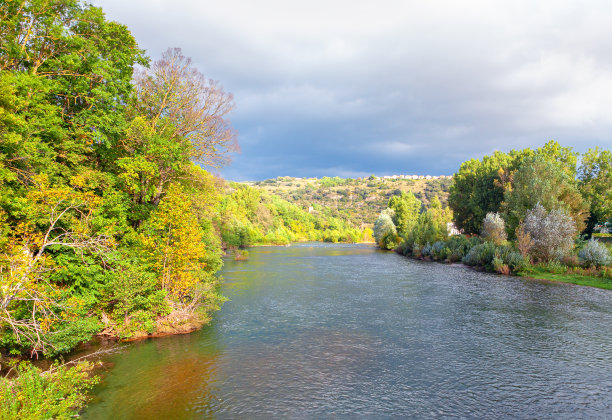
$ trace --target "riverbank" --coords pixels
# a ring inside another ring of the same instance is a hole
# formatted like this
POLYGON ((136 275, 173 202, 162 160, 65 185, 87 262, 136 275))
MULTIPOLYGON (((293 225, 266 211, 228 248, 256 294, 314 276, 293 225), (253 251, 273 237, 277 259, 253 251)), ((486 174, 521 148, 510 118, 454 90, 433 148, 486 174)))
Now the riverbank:
POLYGON ((453 264, 457 263, 469 267, 478 271, 485 271, 507 276, 510 275, 527 279, 536 280, 541 280, 592 287, 608 290, 612 290, 612 279, 609 268, 605 272, 601 269, 575 267, 571 268, 560 265, 530 265, 521 270, 514 272, 507 271, 502 268, 499 272, 492 267, 488 269, 484 266, 477 266, 466 264, 460 261, 451 261, 447 259, 442 260, 429 256, 416 256, 404 254, 398 250, 395 250, 398 254, 414 260, 453 264))
POLYGON ((535 266, 527 269, 517 274, 521 277, 538 280, 545 280, 549 281, 573 284, 584 286, 594 287, 608 290, 612 290, 612 278, 608 278, 604 277, 574 273, 557 273, 545 270, 535 266))

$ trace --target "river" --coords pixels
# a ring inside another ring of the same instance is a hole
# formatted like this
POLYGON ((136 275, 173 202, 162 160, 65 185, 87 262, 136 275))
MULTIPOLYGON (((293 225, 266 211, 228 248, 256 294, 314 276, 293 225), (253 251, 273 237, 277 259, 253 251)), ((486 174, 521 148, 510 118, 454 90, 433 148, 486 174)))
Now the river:
POLYGON ((94 391, 94 400, 84 414, 85 419, 322 418, 439 417, 490 418, 612 418, 612 291, 475 272, 465 266, 416 261, 369 246, 310 243, 283 247, 260 247, 251 249, 248 261, 227 261, 222 273, 224 279, 223 292, 229 299, 207 327, 196 333, 131 343, 108 359, 112 365, 94 391))

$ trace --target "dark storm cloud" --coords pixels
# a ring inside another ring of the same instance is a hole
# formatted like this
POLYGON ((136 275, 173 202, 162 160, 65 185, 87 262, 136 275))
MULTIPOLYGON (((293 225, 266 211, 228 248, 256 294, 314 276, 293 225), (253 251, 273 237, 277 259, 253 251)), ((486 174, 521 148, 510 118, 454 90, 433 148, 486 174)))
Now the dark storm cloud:
POLYGON ((452 174, 463 160, 501 149, 536 147, 553 138, 580 151, 595 145, 611 148, 612 56, 610 49, 612 9, 608 2, 484 2, 323 1, 300 2, 272 1, 246 2, 99 0, 109 17, 128 25, 139 42, 153 58, 168 46, 180 46, 207 76, 221 81, 235 96, 237 107, 230 117, 239 132, 242 151, 222 174, 231 179, 260 179, 282 175, 303 176, 354 176, 397 173, 452 174))

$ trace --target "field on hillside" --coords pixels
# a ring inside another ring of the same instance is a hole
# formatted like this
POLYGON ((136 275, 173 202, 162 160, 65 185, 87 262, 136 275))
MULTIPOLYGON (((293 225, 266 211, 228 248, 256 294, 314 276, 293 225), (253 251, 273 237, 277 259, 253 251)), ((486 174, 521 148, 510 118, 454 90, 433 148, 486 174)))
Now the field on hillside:
POLYGON ((426 179, 385 179, 381 178, 357 179, 335 177, 309 178, 279 177, 275 179, 244 183, 250 186, 264 189, 311 212, 323 212, 328 215, 350 220, 356 227, 371 226, 381 212, 387 205, 389 198, 395 195, 410 191, 427 207, 431 199, 437 195, 444 206, 447 204, 448 194, 452 179, 448 178, 426 179))

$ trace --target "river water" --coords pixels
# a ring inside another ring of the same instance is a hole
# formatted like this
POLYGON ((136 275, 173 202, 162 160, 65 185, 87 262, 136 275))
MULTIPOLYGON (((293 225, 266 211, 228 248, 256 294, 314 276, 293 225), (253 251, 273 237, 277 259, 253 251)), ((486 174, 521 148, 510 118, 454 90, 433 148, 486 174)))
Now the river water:
POLYGON ((365 245, 315 244, 251 248, 248 262, 225 262, 223 294, 229 298, 210 326, 192 334, 131 343, 109 359, 114 366, 104 374, 104 382, 94 390, 94 400, 84 414, 85 419, 318 418, 460 417, 473 418, 612 418, 612 291, 481 273, 462 266, 415 261, 365 245))

